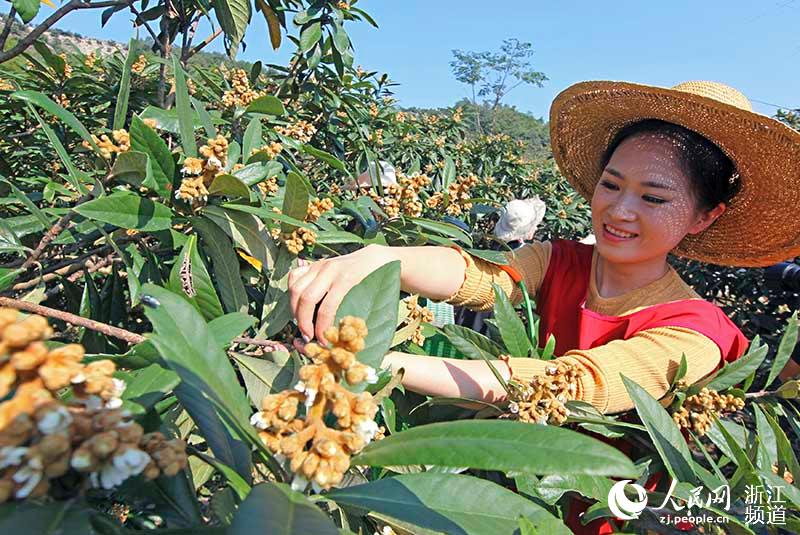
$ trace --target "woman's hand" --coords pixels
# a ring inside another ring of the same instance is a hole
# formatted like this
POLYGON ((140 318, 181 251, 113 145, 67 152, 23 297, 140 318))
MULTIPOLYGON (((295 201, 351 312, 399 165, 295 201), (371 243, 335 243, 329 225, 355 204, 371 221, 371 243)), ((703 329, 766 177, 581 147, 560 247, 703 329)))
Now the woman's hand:
POLYGON ((309 265, 299 267, 291 271, 288 276, 288 285, 291 309, 302 335, 307 341, 314 337, 324 343, 324 331, 333 324, 338 307, 349 290, 378 268, 398 258, 392 252, 392 248, 373 244, 348 255, 317 261, 309 265), (319 305, 315 322, 314 314, 315 309, 319 305))

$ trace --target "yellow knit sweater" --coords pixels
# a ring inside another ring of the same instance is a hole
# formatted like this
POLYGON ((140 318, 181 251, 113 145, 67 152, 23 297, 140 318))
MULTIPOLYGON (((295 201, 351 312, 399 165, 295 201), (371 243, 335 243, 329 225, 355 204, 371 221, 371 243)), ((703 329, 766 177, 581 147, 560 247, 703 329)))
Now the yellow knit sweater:
MULTIPOLYGON (((712 340, 696 331, 681 327, 660 327, 641 331, 627 340, 617 340, 589 350, 571 350, 558 357, 584 368, 585 372, 578 387, 576 398, 590 403, 603 413, 612 413, 632 409, 633 404, 624 387, 620 373, 638 383, 658 400, 665 394, 684 354, 688 365, 685 381, 695 382, 715 370, 721 359, 721 351, 712 340)), ((683 299, 701 299, 672 268, 661 278, 645 286, 611 298, 601 297, 596 286, 596 269, 597 251, 595 248, 592 260, 590 281, 586 305, 588 309, 604 315, 617 316, 629 314, 648 306, 683 299)), ((477 310, 491 309, 494 298, 492 283, 498 283, 515 304, 522 300, 521 292, 508 274, 496 266, 461 251, 467 265, 464 283, 459 290, 448 302, 477 310)), ((550 261, 551 242, 536 242, 518 249, 509 261, 522 275, 531 295, 537 294, 550 261)), ((511 358, 509 364, 514 375, 528 381, 535 375, 543 374, 546 361, 528 358, 511 358)))

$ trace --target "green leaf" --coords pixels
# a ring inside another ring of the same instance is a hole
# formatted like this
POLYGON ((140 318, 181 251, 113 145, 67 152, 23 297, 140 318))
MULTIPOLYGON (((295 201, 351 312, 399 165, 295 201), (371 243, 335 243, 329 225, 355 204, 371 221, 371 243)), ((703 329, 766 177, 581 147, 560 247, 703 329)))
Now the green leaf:
MULTIPOLYGON (((34 106, 28 103, 27 106, 28 111, 35 117, 46 136, 64 165, 68 173, 67 178, 69 182, 79 193, 84 194, 88 192, 81 179, 88 176, 76 167, 69 154, 59 138, 47 122, 43 119, 34 106)), ((99 149, 94 145, 95 150, 99 149)))
MULTIPOLYGON (((285 115, 286 111, 283 104, 280 99, 272 95, 264 95, 252 101, 247 107, 245 111, 249 113, 257 113, 278 116, 285 115)), ((245 156, 249 156, 248 152, 245 156)))
POLYGON ((181 382, 175 393, 200 430, 217 459, 232 467, 248 482, 251 477, 250 447, 241 441, 255 436, 249 424, 250 406, 225 353, 217 344, 217 340, 212 336, 205 321, 193 306, 180 296, 152 284, 146 284, 142 290, 156 300, 156 306, 146 306, 144 310, 155 331, 151 338, 152 343, 169 367, 180 376, 181 382))
POLYGON ((15 282, 19 274, 23 273, 25 270, 18 268, 19 269, 4 268, 0 268, 0 291, 4 290, 8 287, 14 282, 15 282))
POLYGON ((591 499, 602 502, 608 499, 609 493, 613 485, 613 481, 605 477, 586 475, 560 474, 555 474, 542 477, 535 487, 537 493, 548 505, 552 505, 563 496, 564 493, 573 491, 591 499))
POLYGON ((253 186, 269 177, 275 176, 283 170, 282 166, 279 162, 271 161, 265 164, 260 162, 248 164, 234 172, 232 174, 243 182, 248 186, 253 186))
POLYGON ((96 150, 98 149, 89 132, 83 124, 78 120, 76 116, 56 103, 43 93, 27 90, 13 92, 10 96, 15 99, 30 103, 37 106, 54 115, 86 141, 96 150))
POLYGON ((251 6, 249 0, 213 0, 212 4, 218 21, 226 37, 230 44, 229 51, 232 57, 241 42, 244 38, 246 30, 251 18, 251 6))
POLYGON ((752 344, 748 353, 737 360, 722 367, 705 386, 710 389, 721 391, 737 384, 747 378, 753 371, 757 370, 766 357, 768 351, 768 347, 765 343, 756 348, 752 344))
POLYGON ((671 476, 680 482, 694 483, 697 479, 692 468, 692 457, 685 440, 669 413, 645 390, 635 382, 622 375, 622 379, 627 391, 635 404, 636 410, 642 422, 646 427, 655 447, 671 476))
POLYGON ((175 163, 167 145, 154 130, 145 124, 138 116, 133 116, 130 131, 131 150, 145 153, 149 155, 150 173, 153 181, 152 185, 148 183, 143 184, 158 192, 162 198, 170 197, 168 187, 172 182, 175 171, 175 163))
POLYGON ((777 378, 789 359, 797 343, 798 335, 798 324, 797 311, 794 311, 788 322, 777 351, 765 385, 768 388, 776 377, 777 378))
POLYGON ((203 126, 207 138, 212 139, 217 137, 217 131, 212 118, 204 106, 203 102, 193 97, 190 97, 191 103, 197 115, 197 118, 203 126))
POLYGON ((777 420, 772 417, 768 412, 765 415, 768 422, 774 433, 776 442, 779 465, 784 465, 788 467, 791 474, 800 474, 800 464, 793 449, 790 441, 786 434, 779 424, 777 420))
POLYGON ((272 269, 274 255, 277 249, 272 239, 266 232, 263 224, 252 215, 210 205, 203 209, 202 213, 220 227, 227 235, 233 239, 235 245, 243 249, 251 256, 255 257, 268 270, 272 269))
POLYGON ((135 42, 132 38, 129 42, 127 55, 122 70, 117 97, 114 107, 113 126, 113 131, 124 128, 127 115, 130 92, 131 69, 135 59, 135 53, 136 51, 135 42))
POLYGON ((157 364, 150 364, 149 366, 128 373, 129 378, 126 378, 126 387, 122 399, 134 402, 147 410, 151 408, 174 390, 181 381, 176 373, 157 364))
POLYGON ((326 163, 335 169, 345 172, 347 172, 347 168, 343 162, 331 154, 327 152, 307 144, 301 144, 300 148, 304 152, 326 163))
POLYGON ((208 321, 223 315, 223 310, 210 276, 197 249, 197 236, 193 234, 189 237, 174 264, 169 277, 169 289, 175 293, 181 295, 191 303, 204 317, 208 321))
POLYGON ((365 342, 365 347, 357 356, 359 361, 374 368, 379 368, 384 356, 388 352, 395 330, 400 290, 400 262, 393 261, 377 269, 348 291, 338 309, 336 315, 336 325, 344 316, 353 316, 361 318, 366 322, 368 333, 365 342))
POLYGON ((363 244, 364 242, 363 238, 355 234, 344 231, 323 231, 317 233, 316 243, 325 244, 360 243, 358 244, 363 244))
MULTIPOLYGON (((304 220, 307 214, 309 202, 309 191, 307 187, 306 182, 301 176, 293 172, 288 172, 285 188, 285 193, 282 208, 283 215, 302 221, 304 220)), ((297 227, 285 222, 281 226, 281 231, 285 233, 290 233, 297 227)))
POLYGON ((69 533, 79 533, 89 535, 100 535, 93 527, 90 520, 93 510, 83 501, 66 500, 47 503, 33 500, 19 502, 11 501, 0 506, 0 532, 7 534, 59 535, 69 533))
POLYGON ((569 530, 541 506, 489 481, 464 475, 429 473, 419 473, 387 478, 361 485, 332 490, 326 496, 340 504, 375 512, 428 529, 449 535, 510 535, 516 532, 519 516, 527 517, 538 529, 547 527, 541 532, 551 534, 570 534, 569 530))
POLYGON ((232 312, 216 318, 209 322, 208 325, 212 335, 222 349, 227 349, 231 344, 233 340, 255 324, 256 319, 246 313, 236 312, 232 312))
POLYGON ((310 50, 318 43, 322 36, 321 24, 319 22, 315 22, 308 25, 301 31, 299 43, 299 52, 304 53, 308 52, 310 50))
POLYGON ((28 23, 35 18, 39 11, 40 5, 40 0, 12 0, 10 1, 24 23, 28 23))
POLYGON ((260 117, 256 117, 251 119, 247 127, 243 136, 243 161, 247 162, 248 158, 252 155, 254 151, 261 147, 263 143, 262 126, 260 117))
MULTIPOLYGON (((177 113, 181 142, 185 156, 190 157, 197 157, 197 146, 194 134, 194 115, 192 112, 190 99, 185 79, 185 74, 181 66, 177 56, 173 56, 173 68, 175 79, 175 106, 177 113)), ((221 3, 227 3, 227 0, 217 0, 221 3)))
POLYGON ((198 452, 194 452, 194 455, 210 465, 223 475, 241 502, 247 497, 251 489, 250 485, 228 466, 211 456, 198 452))
POLYGON ((266 354, 261 358, 251 357, 232 352, 231 356, 236 360, 245 383, 247 393, 251 401, 255 406, 260 407, 264 397, 270 394, 292 388, 299 378, 299 368, 298 361, 285 352, 273 352, 266 354))
POLYGON ((219 195, 233 197, 242 197, 249 198, 250 193, 250 189, 241 179, 229 174, 220 174, 215 177, 209 189, 209 195, 219 195))
POLYGON ((493 284, 495 296, 494 312, 496 324, 507 351, 511 356, 520 357, 525 357, 529 355, 533 348, 525 330, 525 327, 504 291, 497 284, 493 284))
POLYGON ((72 210, 87 218, 111 224, 124 229, 135 229, 143 231, 151 231, 164 230, 170 228, 172 221, 172 211, 167 206, 133 194, 118 192, 106 197, 102 197, 79 205, 72 210))
POLYGON ((470 248, 464 250, 474 256, 496 265, 509 265, 509 260, 507 254, 502 251, 485 250, 470 248))
MULTIPOLYGON (((138 115, 143 119, 150 119, 155 120, 158 128, 167 132, 178 135, 181 131, 178 116, 178 112, 174 109, 166 110, 153 106, 148 106, 138 115)), ((193 131, 203 126, 197 113, 192 113, 192 125, 193 131)))
POLYGON ((227 531, 228 535, 251 535, 255 534, 284 535, 339 535, 339 531, 330 518, 312 503, 301 493, 291 490, 287 485, 266 482, 255 486, 236 512, 232 523, 227 531))
POLYGON ((442 172, 442 189, 446 190, 449 185, 455 180, 456 172, 455 165, 452 159, 449 156, 445 158, 445 163, 444 168, 442 172))
POLYGON ((422 425, 389 436, 382 440, 371 443, 353 460, 354 464, 382 466, 421 464, 454 467, 466 467, 489 470, 514 471, 538 474, 574 474, 626 477, 637 477, 638 473, 630 460, 616 448, 585 435, 561 427, 534 425, 521 422, 493 420, 463 420, 422 425))
POLYGON ((408 218, 414 223, 425 229, 454 239, 465 243, 470 246, 472 245, 472 240, 470 236, 465 233, 462 229, 453 224, 430 220, 423 218, 408 218))
POLYGON ((503 354, 503 349, 489 338, 463 326, 452 324, 443 326, 442 331, 456 348, 469 358, 477 360, 482 359, 493 359, 503 354))
POLYGON ((137 189, 145 183, 153 183, 148 153, 132 150, 121 153, 117 157, 111 170, 111 176, 117 180, 125 182, 132 185, 137 189))
POLYGON ((249 305, 246 291, 240 274, 239 261, 233 249, 231 241, 225 233, 216 225, 205 217, 195 217, 191 220, 194 229, 199 233, 206 253, 210 256, 212 263, 213 278, 219 290, 220 298, 227 312, 247 312, 249 305))

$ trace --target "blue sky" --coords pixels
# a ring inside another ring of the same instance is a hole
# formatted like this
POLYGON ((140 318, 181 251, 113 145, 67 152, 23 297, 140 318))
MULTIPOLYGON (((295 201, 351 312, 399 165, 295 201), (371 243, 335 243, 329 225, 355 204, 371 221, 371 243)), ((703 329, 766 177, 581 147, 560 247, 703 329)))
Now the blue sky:
MULTIPOLYGON (((757 1, 729 0, 650 2, 627 0, 603 2, 585 0, 480 2, 469 0, 361 0, 357 5, 375 17, 380 30, 361 22, 347 26, 355 47, 356 64, 386 73, 401 85, 394 90, 402 106, 444 107, 467 95, 468 88, 454 80, 449 66, 453 49, 481 51, 498 49, 504 38, 514 37, 534 44, 533 66, 549 77, 543 88, 519 86, 504 101, 537 116, 546 116, 554 95, 576 81, 594 79, 626 80, 669 87, 684 80, 702 79, 719 81, 736 87, 752 100, 756 111, 772 115, 776 109, 771 104, 800 109, 800 39, 794 24, 800 13, 800 0, 757 1)), ((104 28, 100 28, 100 13, 83 11, 64 17, 58 27, 96 37, 126 41, 132 34, 129 13, 117 13, 104 28)), ((238 56, 247 60, 286 63, 290 47, 286 46, 274 53, 269 46, 265 21, 257 12, 246 36, 247 49, 238 56)), ((207 25, 198 31, 201 39, 210 31, 207 25)), ((209 48, 222 51, 221 39, 209 48)), ((39 20, 51 11, 43 5, 39 20)))

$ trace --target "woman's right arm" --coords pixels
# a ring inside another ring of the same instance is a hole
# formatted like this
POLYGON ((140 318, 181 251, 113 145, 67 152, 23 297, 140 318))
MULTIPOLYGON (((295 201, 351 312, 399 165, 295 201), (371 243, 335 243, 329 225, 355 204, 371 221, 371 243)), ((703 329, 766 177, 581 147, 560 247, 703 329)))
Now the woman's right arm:
POLYGON ((351 254, 322 260, 292 270, 289 274, 288 285, 291 309, 302 335, 308 340, 315 337, 324 342, 323 332, 333 323, 337 309, 348 291, 376 269, 395 260, 400 261, 402 290, 424 296, 437 301, 447 299, 456 293, 463 283, 466 265, 460 253, 453 248, 434 246, 412 247, 391 247, 372 244, 351 254), (319 308, 315 319, 314 313, 318 304, 319 308))

